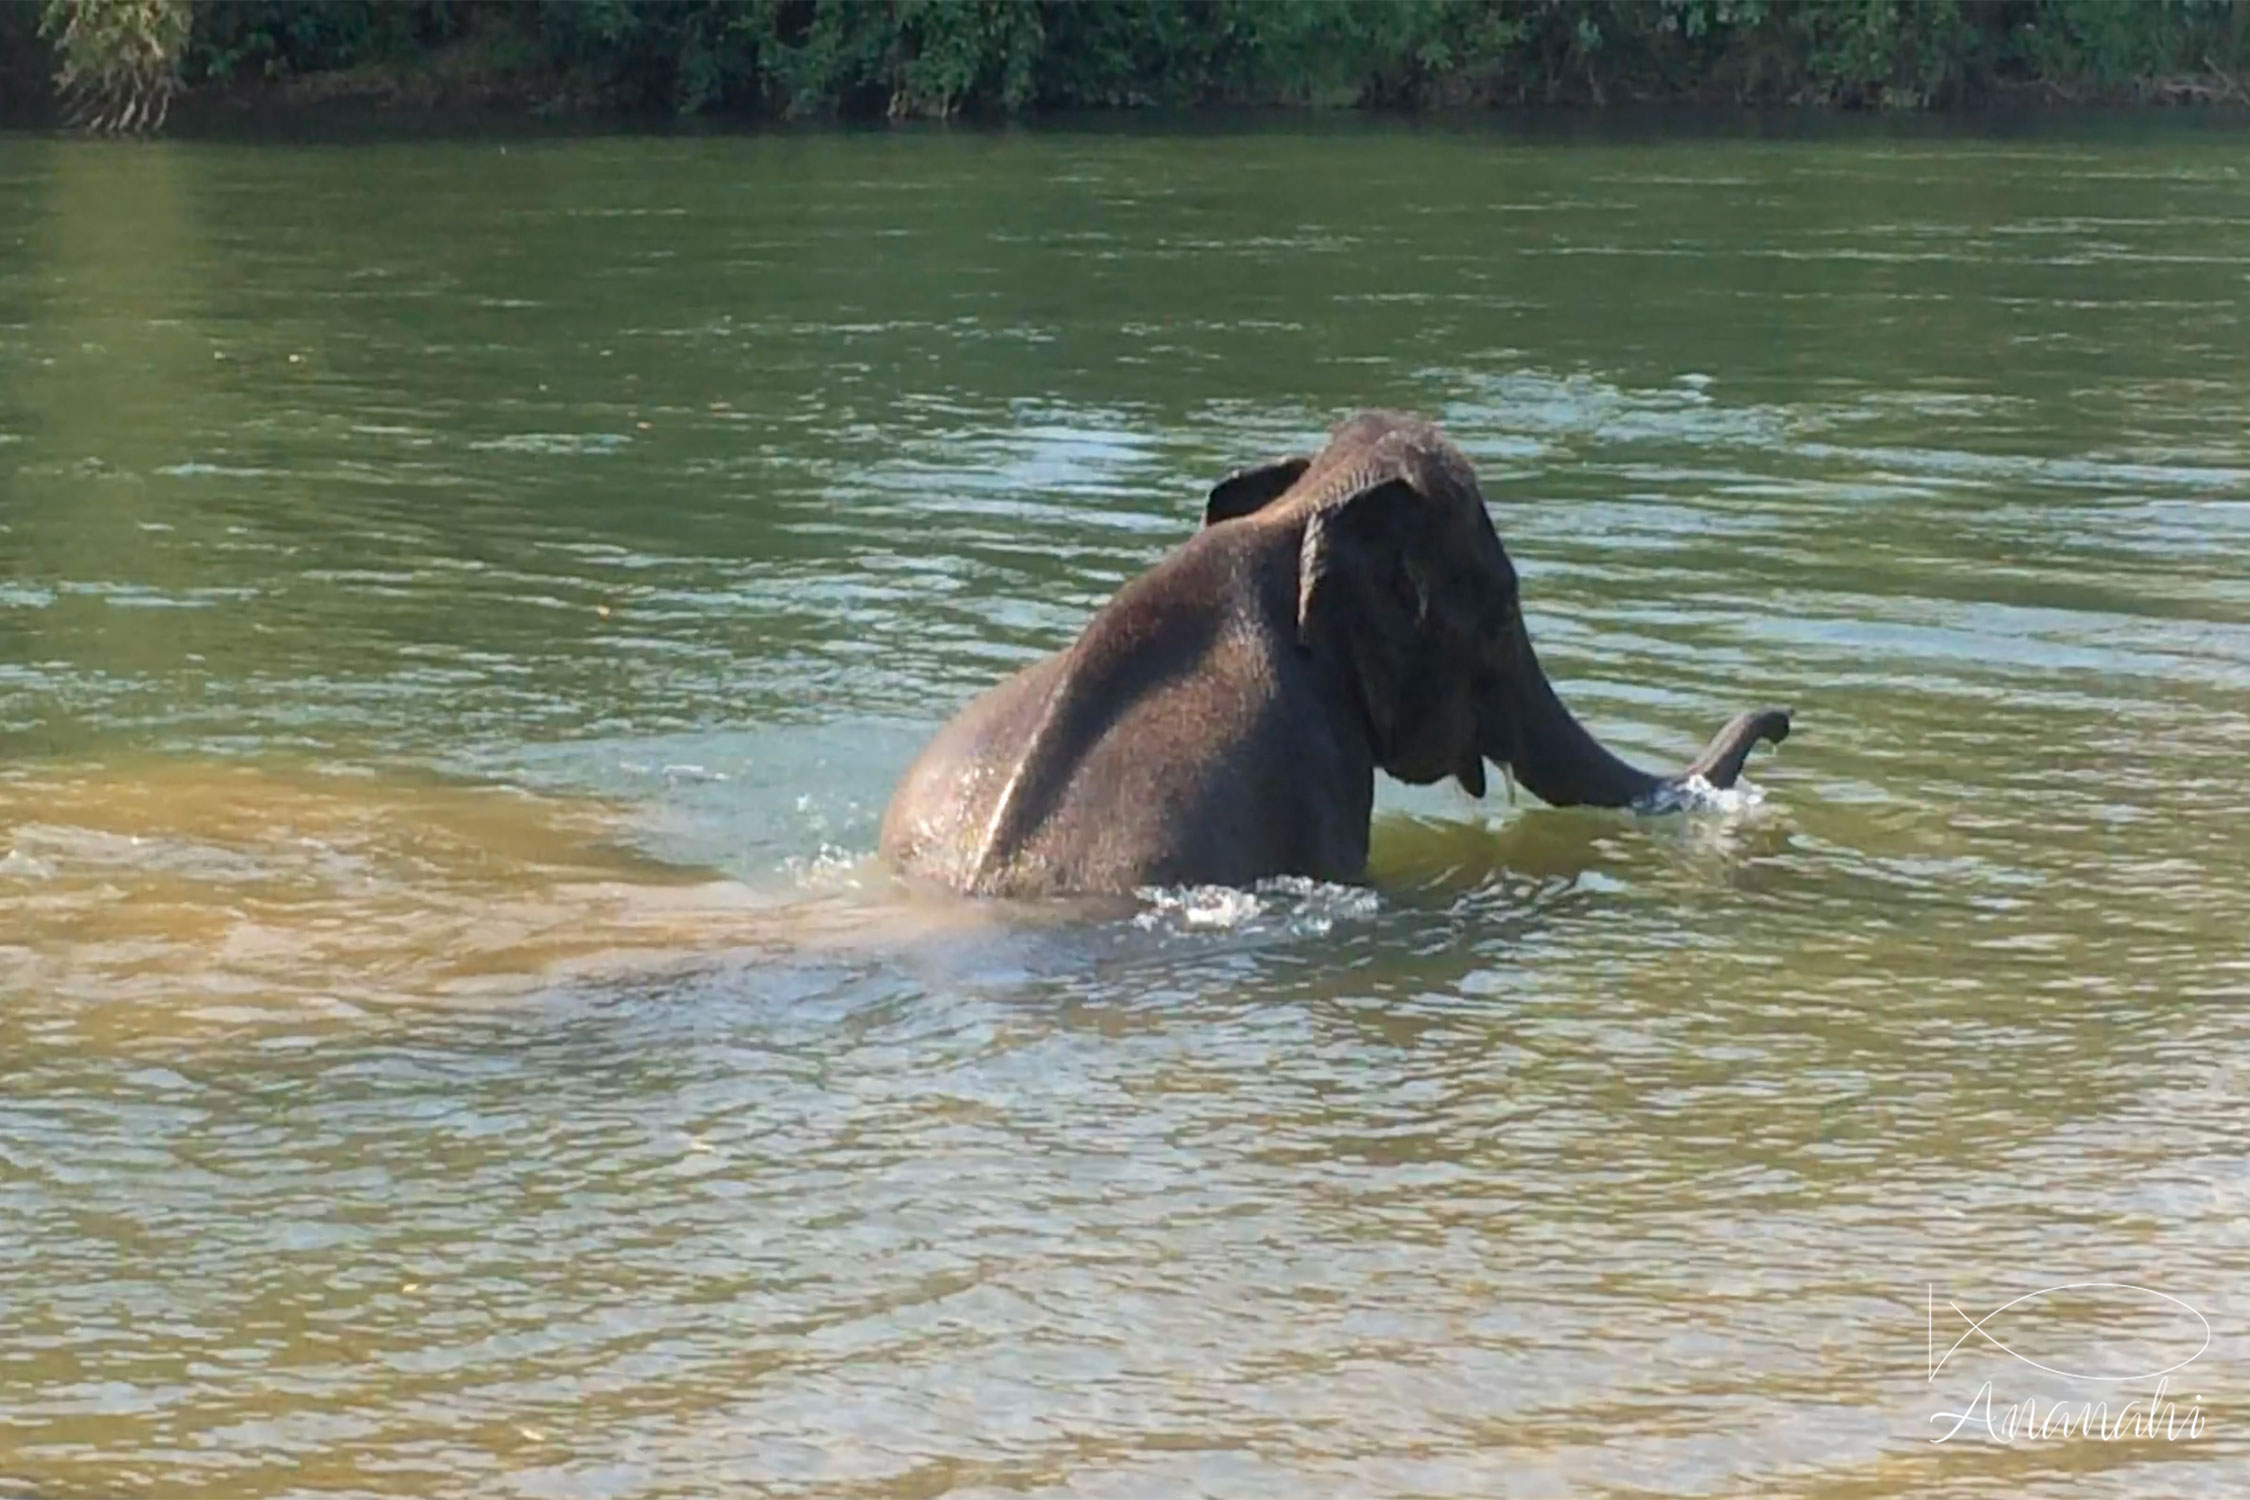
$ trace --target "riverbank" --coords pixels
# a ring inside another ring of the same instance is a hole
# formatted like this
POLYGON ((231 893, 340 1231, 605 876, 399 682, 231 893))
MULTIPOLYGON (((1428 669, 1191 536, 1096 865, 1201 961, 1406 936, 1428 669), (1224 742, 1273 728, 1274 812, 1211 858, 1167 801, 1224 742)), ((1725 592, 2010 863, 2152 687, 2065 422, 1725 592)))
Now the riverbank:
POLYGON ((879 119, 1019 116, 1094 109, 1464 109, 1537 107, 1803 107, 1892 113, 2057 105, 2250 105, 2250 3, 2172 0, 2121 9, 2102 0, 2035 0, 2003 6, 1861 0, 1566 5, 1547 0, 1144 0, 966 0, 922 7, 830 0, 534 6, 383 0, 347 5, 278 0, 252 7, 183 0, 56 0, 44 7, 0 7, 0 112, 20 124, 76 120, 95 128, 159 128, 174 103, 199 112, 315 113, 329 109, 472 109, 541 116, 879 119))

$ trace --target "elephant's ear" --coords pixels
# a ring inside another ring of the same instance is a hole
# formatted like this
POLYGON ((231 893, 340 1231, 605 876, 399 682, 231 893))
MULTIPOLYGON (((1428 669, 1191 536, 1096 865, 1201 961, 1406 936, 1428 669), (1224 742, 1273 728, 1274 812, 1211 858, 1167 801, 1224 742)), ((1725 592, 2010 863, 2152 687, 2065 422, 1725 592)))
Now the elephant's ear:
POLYGON ((1377 760, 1391 775, 1419 784, 1454 775, 1474 795, 1482 795, 1485 785, 1472 699, 1464 693, 1463 651, 1450 648, 1449 641, 1464 638, 1469 625, 1444 575, 1444 509, 1404 476, 1376 479, 1337 502, 1314 507, 1308 517, 1300 548, 1298 614, 1299 641, 1310 649, 1323 640, 1348 661, 1365 711, 1377 760))
POLYGON ((1219 482, 1210 492, 1206 505, 1204 523, 1206 527, 1253 513, 1289 490, 1310 466, 1311 458, 1301 455, 1290 455, 1237 471, 1219 482))
POLYGON ((1421 498, 1404 479, 1394 478, 1357 490, 1341 502, 1318 506, 1308 515, 1299 553, 1298 624, 1300 643, 1309 648, 1324 634, 1351 662, 1369 718, 1378 759, 1387 761, 1404 715, 1402 695, 1424 602, 1406 565, 1406 530, 1421 498))

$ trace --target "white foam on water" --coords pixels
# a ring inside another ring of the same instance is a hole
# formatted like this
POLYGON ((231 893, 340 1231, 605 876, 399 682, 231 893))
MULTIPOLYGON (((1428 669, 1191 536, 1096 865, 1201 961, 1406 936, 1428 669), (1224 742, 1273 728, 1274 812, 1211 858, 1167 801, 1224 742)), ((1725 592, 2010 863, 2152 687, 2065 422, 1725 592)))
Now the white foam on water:
POLYGON ((1293 935, 1318 936, 1330 932, 1338 921, 1366 920, 1380 911, 1380 900, 1374 890, 1299 877, 1278 877, 1257 883, 1252 889, 1211 885, 1143 888, 1135 894, 1146 904, 1133 920, 1143 930, 1230 931, 1272 930, 1293 935))
POLYGON ((52 862, 26 853, 19 847, 11 847, 5 855, 0 855, 0 878, 47 880, 55 875, 55 867, 52 862))
POLYGON ((797 888, 814 892, 856 891, 865 889, 870 875, 878 873, 880 868, 865 851, 852 851, 824 842, 812 856, 793 856, 782 861, 780 870, 797 888))
POLYGON ((1764 790, 1746 778, 1725 789, 1714 787, 1699 776, 1682 783, 1672 798, 1655 811, 1677 814, 1650 824, 1659 837, 1691 849, 1699 849, 1731 857, 1748 849, 1759 827, 1769 822, 1780 809, 1768 805, 1764 790))
POLYGON ((1728 788, 1716 788, 1698 774, 1689 778, 1680 785, 1669 808, 1687 812, 1713 812, 1723 815, 1736 815, 1746 813, 1764 803, 1765 793, 1755 783, 1745 778, 1728 788))

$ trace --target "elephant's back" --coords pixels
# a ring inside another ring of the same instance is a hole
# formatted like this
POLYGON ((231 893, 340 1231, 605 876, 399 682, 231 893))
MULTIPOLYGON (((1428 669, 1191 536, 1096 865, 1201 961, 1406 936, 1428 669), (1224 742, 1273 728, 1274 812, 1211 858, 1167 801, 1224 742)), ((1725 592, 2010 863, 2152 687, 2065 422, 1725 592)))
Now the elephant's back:
POLYGON ((1034 664, 976 699, 932 741, 902 779, 883 824, 882 850, 904 873, 983 893, 1121 892, 1175 882, 1240 884, 1281 872, 1355 877, 1364 861, 1368 768, 1335 741, 1349 713, 1296 635, 1294 539, 1240 520, 1201 533, 1108 601, 1069 650, 1034 664))
POLYGON ((967 890, 972 885, 996 810, 1018 768, 1024 748, 1044 715, 1063 666, 1063 652, 1036 661, 976 697, 936 734, 902 775, 886 808, 879 837, 880 853, 903 874, 967 890))

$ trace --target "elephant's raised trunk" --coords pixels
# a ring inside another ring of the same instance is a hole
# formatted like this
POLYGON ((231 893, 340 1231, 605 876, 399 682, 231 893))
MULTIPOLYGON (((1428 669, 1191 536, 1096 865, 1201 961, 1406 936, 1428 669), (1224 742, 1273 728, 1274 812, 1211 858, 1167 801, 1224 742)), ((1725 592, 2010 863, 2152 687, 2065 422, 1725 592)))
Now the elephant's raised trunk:
POLYGON ((1761 739, 1779 744, 1789 733, 1790 717, 1785 709, 1741 713, 1728 723, 1689 767, 1674 776, 1657 776, 1630 765, 1602 746, 1559 699, 1540 665, 1519 617, 1514 632, 1514 661, 1495 705, 1496 733, 1484 753, 1511 766, 1518 781, 1551 806, 1587 805, 1658 810, 1672 805, 1685 781, 1698 776, 1717 789, 1734 785, 1752 746, 1761 739))

